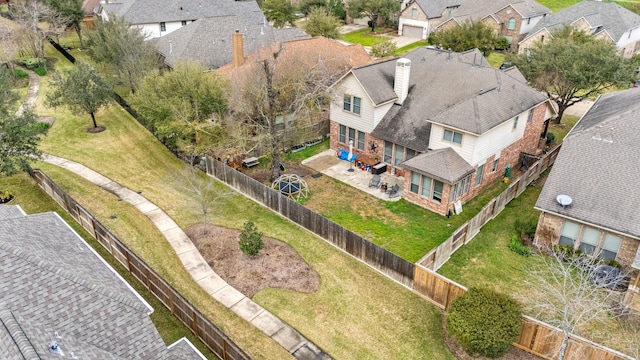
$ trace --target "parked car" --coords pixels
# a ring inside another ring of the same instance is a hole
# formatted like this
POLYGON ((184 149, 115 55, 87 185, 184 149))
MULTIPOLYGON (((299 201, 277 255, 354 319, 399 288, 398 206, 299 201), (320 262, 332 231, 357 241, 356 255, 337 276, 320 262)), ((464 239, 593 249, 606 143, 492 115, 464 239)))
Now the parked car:
POLYGON ((510 62, 504 62, 500 65, 499 69, 502 70, 504 70, 512 66, 512 63, 510 62))

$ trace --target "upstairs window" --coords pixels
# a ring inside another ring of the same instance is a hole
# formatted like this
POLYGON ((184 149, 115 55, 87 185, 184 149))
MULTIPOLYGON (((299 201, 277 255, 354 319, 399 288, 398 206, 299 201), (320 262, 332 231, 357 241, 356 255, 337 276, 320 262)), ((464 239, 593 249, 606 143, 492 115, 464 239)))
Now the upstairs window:
POLYGON ((447 141, 459 144, 461 144, 462 140, 462 133, 457 132, 450 130, 445 129, 443 139, 447 141))
POLYGON ((417 19, 417 8, 413 7, 415 8, 412 8, 411 13, 411 19, 417 19))
POLYGON ((513 126, 512 130, 513 130, 517 129, 519 117, 520 116, 516 116, 514 120, 513 126))
POLYGON ((351 112, 359 115, 361 112, 361 98, 349 95, 345 95, 344 97, 343 106, 343 110, 351 112))
POLYGON ((188 25, 187 24, 186 20, 182 20, 184 21, 181 21, 181 25, 184 26, 188 25))
POLYGON ((514 30, 516 26, 516 19, 514 18, 510 18, 508 21, 507 25, 507 29, 510 30, 514 30))
POLYGON ((161 22, 160 25, 160 31, 164 32, 165 30, 166 32, 166 26, 165 22, 161 22))

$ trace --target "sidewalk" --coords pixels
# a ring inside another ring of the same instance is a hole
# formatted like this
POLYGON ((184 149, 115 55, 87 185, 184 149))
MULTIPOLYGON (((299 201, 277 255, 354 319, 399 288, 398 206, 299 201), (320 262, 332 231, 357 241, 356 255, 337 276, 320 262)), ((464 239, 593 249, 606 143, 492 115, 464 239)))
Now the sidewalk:
POLYGON ((214 272, 182 229, 160 208, 139 194, 81 164, 62 158, 51 155, 45 154, 42 161, 56 165, 75 173, 117 196, 132 205, 150 219, 171 245, 185 268, 196 282, 213 298, 256 327, 275 341, 297 359, 323 360, 332 358, 300 334, 293 328, 260 306, 228 284, 224 279, 214 272))

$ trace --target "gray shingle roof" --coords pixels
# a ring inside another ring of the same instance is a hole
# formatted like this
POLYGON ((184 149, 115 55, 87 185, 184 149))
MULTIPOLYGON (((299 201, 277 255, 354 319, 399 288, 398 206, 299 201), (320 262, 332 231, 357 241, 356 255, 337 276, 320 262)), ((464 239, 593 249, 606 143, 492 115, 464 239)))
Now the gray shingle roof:
POLYGON ((162 22, 170 22, 186 20, 194 20, 207 17, 214 17, 236 15, 244 18, 255 24, 259 24, 263 22, 263 14, 255 1, 215 0, 119 0, 117 4, 104 4, 103 9, 109 13, 121 17, 133 24, 157 23, 162 22))
POLYGON ((474 172, 474 167, 469 164, 451 148, 445 148, 426 152, 406 161, 402 164, 403 168, 418 172, 427 173, 439 180, 449 184, 454 184, 466 176, 474 172))
POLYGON ((155 42, 156 49, 165 59, 165 63, 172 68, 180 61, 188 60, 197 61, 209 68, 217 68, 231 62, 233 58, 232 47, 232 34, 237 30, 244 34, 243 46, 245 55, 277 41, 288 41, 310 37, 299 28, 275 28, 269 25, 254 24, 250 21, 238 16, 225 16, 223 17, 213 17, 200 19, 166 35, 152 40, 155 42))
MULTIPOLYGON (((476 21, 486 17, 486 16, 494 14, 499 11, 510 5, 524 18, 536 16, 549 13, 549 9, 532 0, 464 0, 458 8, 452 11, 450 16, 443 17, 443 19, 453 18, 460 23, 467 20, 476 21)), ((497 19, 503 22, 509 19, 497 19)))
POLYGON ((637 155, 640 151, 640 92, 637 88, 602 95, 571 131, 563 143, 562 148, 548 177, 536 204, 536 208, 600 227, 610 229, 640 240, 640 214, 637 210, 640 202, 640 192, 636 191, 634 185, 640 177, 637 155), (557 203, 556 197, 561 194, 568 195, 573 199, 573 204, 564 208, 557 203))
POLYGON ((19 206, 11 205, 0 205, 0 219, 9 219, 23 217, 26 215, 19 206))
POLYGON ((536 24, 522 41, 527 39, 545 27, 550 32, 565 25, 569 25, 579 19, 584 17, 594 29, 602 25, 602 28, 597 32, 607 31, 614 41, 618 41, 625 31, 640 26, 640 16, 613 2, 605 2, 584 0, 580 2, 547 16, 536 24))
POLYGON ((35 215, 0 219, 0 304, 0 346, 7 351, 2 354, 3 359, 33 358, 34 353, 41 359, 57 359, 61 357, 50 352, 47 345, 56 340, 66 356, 74 355, 81 359, 168 359, 169 351, 148 316, 149 308, 117 274, 54 212, 35 215))
MULTIPOLYGON (((544 102, 547 98, 521 81, 520 76, 511 76, 512 72, 506 73, 492 67, 486 61, 478 50, 472 50, 462 53, 450 53, 431 48, 421 47, 403 56, 411 60, 410 86, 408 96, 402 106, 395 106, 389 111, 372 132, 377 137, 423 152, 427 150, 431 123, 436 123, 470 133, 480 135, 539 103, 544 102)), ((376 104, 380 104, 397 98, 393 89, 396 59, 378 63, 354 69, 353 73, 376 104)))
POLYGON ((434 18, 442 16, 444 12, 447 8, 452 7, 459 6, 464 0, 416 0, 416 2, 425 13, 427 16, 427 18, 434 18))

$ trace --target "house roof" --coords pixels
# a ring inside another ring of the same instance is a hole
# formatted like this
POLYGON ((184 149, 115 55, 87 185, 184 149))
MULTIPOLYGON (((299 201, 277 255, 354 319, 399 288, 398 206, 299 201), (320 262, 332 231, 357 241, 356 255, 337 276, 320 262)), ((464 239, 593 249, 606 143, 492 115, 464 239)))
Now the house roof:
MULTIPOLYGON (((501 71, 490 66, 477 49, 461 53, 450 53, 433 48, 421 47, 403 56, 411 61, 408 97, 401 106, 394 106, 383 118, 372 132, 374 136, 423 152, 428 151, 431 122, 472 134, 480 135, 521 113, 547 100, 545 96, 521 81, 521 76, 511 76, 518 73, 501 71)), ((396 59, 376 63, 351 70, 376 105, 394 101, 397 97, 393 89, 396 59)))
POLYGON ((640 240, 640 214, 637 210, 640 199, 640 193, 634 190, 634 185, 640 177, 637 155, 640 151, 640 143, 637 139, 640 135, 640 92, 637 88, 601 95, 590 109, 580 120, 564 140, 559 154, 536 203, 537 209, 624 234, 640 240), (573 200, 570 206, 563 207, 557 203, 556 198, 561 194, 570 196, 573 200))
POLYGON ((427 168, 429 174, 437 179, 449 184, 454 184, 468 175, 474 172, 474 167, 465 161, 456 151, 451 148, 445 148, 426 152, 416 156, 406 161, 402 164, 403 168, 424 173, 427 168))
POLYGON ((427 16, 427 18, 434 18, 441 17, 447 8, 452 7, 456 7, 460 5, 464 0, 416 0, 416 2, 425 13, 427 16))
MULTIPOLYGON (((498 12, 508 6, 510 6, 524 18, 527 18, 550 13, 550 10, 535 1, 531 0, 467 0, 462 2, 460 6, 452 12, 450 17, 455 19, 460 23, 467 20, 476 21, 498 12)), ((509 19, 501 19, 493 16, 499 22, 504 22, 509 19)))
POLYGON ((232 34, 238 29, 244 36, 243 45, 246 53, 255 51, 274 42, 287 41, 310 37, 298 28, 275 28, 268 24, 255 24, 248 20, 239 16, 224 16, 222 17, 212 17, 199 19, 183 27, 164 36, 150 40, 155 43, 156 50, 165 58, 165 63, 172 68, 177 62, 187 60, 198 61, 208 68, 217 68, 229 63, 233 60, 232 34))
POLYGON ((100 6, 100 0, 83 0, 82 4, 82 8, 86 16, 87 15, 92 15, 96 13, 100 6))
MULTIPOLYGON (((286 62, 294 60, 298 61, 299 66, 313 67, 322 65, 326 72, 331 72, 334 79, 346 73, 349 69, 367 64, 373 61, 362 45, 356 44, 345 44, 333 39, 328 39, 321 36, 289 41, 282 44, 284 49, 280 56, 280 60, 286 62)), ((269 48, 263 48, 256 51, 245 51, 247 55, 244 64, 236 69, 231 62, 217 70, 218 73, 228 76, 234 76, 239 72, 252 71, 252 64, 254 64, 266 54, 263 53, 272 50, 269 48)))
POLYGON ((53 341, 58 342, 62 351, 68 356, 74 355, 82 359, 201 359, 201 354, 193 351, 185 357, 175 357, 173 350, 167 348, 148 316, 153 309, 55 213, 17 216, 20 211, 6 209, 7 205, 0 205, 1 214, 11 214, 10 218, 0 217, 0 324, 0 346, 3 350, 3 358, 8 360, 30 358, 50 359, 60 357, 49 351, 48 346, 53 341))
POLYGON ((103 4, 103 10, 110 14, 122 17, 127 21, 133 24, 138 24, 183 21, 190 21, 202 18, 211 17, 217 17, 235 15, 242 17, 250 21, 254 24, 261 24, 264 20, 263 14, 255 1, 218 0, 214 1, 192 0, 115 0, 114 2, 103 4))
POLYGON ((545 28, 550 32, 565 25, 569 25, 583 17, 590 25, 595 34, 604 31, 608 32, 614 41, 618 41, 626 31, 640 26, 640 16, 614 2, 605 2, 584 0, 580 2, 547 16, 533 27, 525 38, 521 42, 528 39, 541 30, 545 28))

